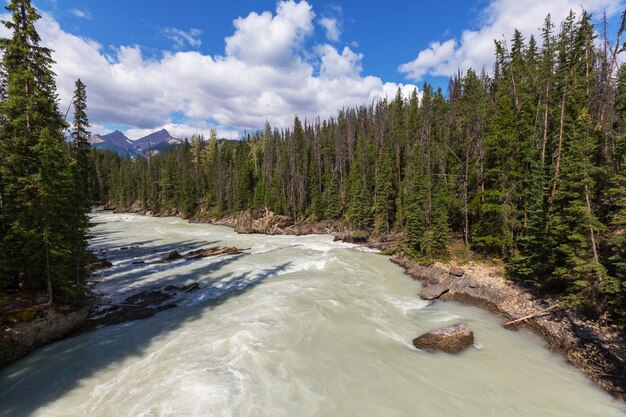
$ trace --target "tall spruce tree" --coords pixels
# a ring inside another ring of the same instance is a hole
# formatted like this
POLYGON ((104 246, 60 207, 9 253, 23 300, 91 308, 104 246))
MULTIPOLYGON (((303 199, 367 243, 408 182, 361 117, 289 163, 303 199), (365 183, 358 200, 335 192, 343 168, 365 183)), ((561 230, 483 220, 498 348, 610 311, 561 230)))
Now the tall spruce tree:
POLYGON ((89 130, 90 126, 87 114, 87 104, 86 87, 79 78, 75 84, 75 89, 72 102, 74 110, 74 118, 71 125, 72 147, 73 200, 71 206, 73 210, 72 228, 73 252, 75 275, 76 282, 79 283, 84 273, 84 267, 87 257, 87 235, 89 227, 89 219, 87 215, 91 207, 89 179, 91 170, 89 154, 91 147, 88 140, 90 134, 89 130))
POLYGON ((73 219, 68 208, 72 204, 73 184, 69 160, 63 134, 65 123, 58 109, 54 76, 51 67, 53 63, 50 50, 42 46, 34 23, 41 18, 29 0, 12 0, 6 8, 11 14, 11 19, 2 22, 12 33, 11 37, 0 41, 3 52, 2 66, 6 76, 6 92, 5 99, 0 106, 2 146, 2 164, 0 168, 2 181, 2 216, 3 231, 0 254, 0 275, 6 277, 2 283, 5 287, 47 289, 49 301, 66 298, 74 293, 74 288, 69 284, 73 263, 72 255, 73 219))

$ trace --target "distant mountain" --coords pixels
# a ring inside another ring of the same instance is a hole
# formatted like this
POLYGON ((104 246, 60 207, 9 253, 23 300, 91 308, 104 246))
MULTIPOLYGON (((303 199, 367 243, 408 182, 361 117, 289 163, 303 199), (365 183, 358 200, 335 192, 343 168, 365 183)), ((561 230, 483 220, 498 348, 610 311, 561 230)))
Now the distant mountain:
POLYGON ((134 140, 134 144, 137 149, 144 154, 148 152, 150 149, 155 150, 162 149, 166 147, 174 146, 182 144, 182 140, 178 138, 173 137, 165 128, 161 130, 157 131, 135 141, 134 140))
POLYGON ((115 152, 119 155, 123 157, 129 156, 133 158, 141 155, 145 156, 150 150, 153 154, 170 147, 182 144, 182 139, 173 137, 167 130, 163 129, 136 140, 131 140, 118 130, 105 135, 94 134, 89 139, 90 144, 94 147, 115 152))

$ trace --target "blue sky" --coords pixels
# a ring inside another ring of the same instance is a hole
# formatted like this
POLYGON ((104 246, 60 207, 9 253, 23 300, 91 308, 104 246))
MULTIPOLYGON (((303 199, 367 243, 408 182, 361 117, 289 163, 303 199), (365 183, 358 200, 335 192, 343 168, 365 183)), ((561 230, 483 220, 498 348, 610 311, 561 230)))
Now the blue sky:
MULTIPOLYGON (((163 33, 166 28, 176 28, 187 31, 193 28, 203 31, 198 37, 201 42, 200 46, 194 47, 187 44, 182 50, 198 50, 205 54, 215 55, 224 54, 224 38, 233 34, 233 19, 254 12, 273 11, 276 7, 276 1, 268 0, 206 1, 190 0, 177 0, 174 8, 171 1, 160 0, 142 1, 115 0, 97 1, 56 0, 43 0, 38 3, 42 9, 50 12, 67 31, 94 39, 104 45, 115 46, 134 44, 142 46, 146 54, 159 55, 162 51, 174 49, 177 45, 163 33), (87 15, 79 18, 74 13, 78 9, 87 15)), ((397 66, 414 58, 417 53, 434 41, 442 41, 452 36, 458 36, 462 30, 475 28, 479 25, 481 5, 486 1, 393 1, 389 3, 371 0, 353 1, 310 1, 317 18, 329 17, 338 19, 342 33, 335 45, 350 44, 355 51, 363 53, 363 66, 365 71, 378 76, 387 81, 406 82, 405 76, 397 71, 397 66)), ((307 40, 309 46, 326 41, 323 29, 319 26, 317 32, 307 40)), ((435 82, 442 80, 428 78, 435 82)))
POLYGON ((87 84, 91 122, 96 133, 118 128, 135 138, 164 127, 180 137, 196 132, 205 134, 213 127, 223 136, 237 137, 243 130, 261 128, 265 120, 277 126, 287 126, 296 114, 309 119, 319 116, 327 117, 341 107, 363 104, 394 93, 399 86, 406 95, 426 81, 445 88, 449 74, 472 67, 492 67, 494 38, 510 38, 514 26, 526 33, 536 33, 546 14, 551 13, 558 22, 570 9, 579 10, 581 5, 597 15, 606 10, 614 29, 624 0, 557 0, 397 1, 382 2, 369 0, 355 1, 219 1, 109 0, 103 1, 39 0, 34 3, 45 15, 38 27, 44 43, 54 49, 61 105, 68 103, 74 80, 79 77, 87 84))

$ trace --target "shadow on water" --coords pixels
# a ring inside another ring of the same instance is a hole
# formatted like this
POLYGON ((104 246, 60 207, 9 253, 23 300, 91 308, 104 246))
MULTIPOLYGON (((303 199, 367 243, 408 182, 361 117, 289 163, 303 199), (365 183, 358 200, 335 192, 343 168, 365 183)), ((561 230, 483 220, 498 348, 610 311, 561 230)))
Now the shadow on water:
MULTIPOLYGON (((186 261, 160 266, 173 271, 171 275, 157 281, 137 282, 132 292, 138 292, 183 283, 187 280, 200 281, 200 289, 184 294, 184 298, 178 301, 179 307, 161 312, 149 318, 122 323, 72 337, 41 348, 14 364, 0 371, 0 417, 17 417, 28 416, 75 389, 82 381, 107 368, 115 367, 127 359, 144 355, 154 340, 175 331, 186 323, 197 319, 206 311, 250 290, 268 278, 286 270, 291 262, 261 270, 214 275, 227 265, 237 261, 249 254, 243 254, 213 258, 208 263, 204 261, 186 261), (186 266, 186 271, 176 272, 176 266, 186 266)), ((179 244, 150 246, 148 242, 136 248, 115 252, 115 261, 125 262, 137 255, 152 251, 155 247, 159 251, 176 250, 199 247, 217 242, 189 242, 179 244)), ((121 277, 122 288, 136 280, 144 274, 153 274, 155 270, 139 271, 132 268, 140 265, 127 265, 127 274, 121 277)), ((131 387, 117 387, 121 390, 131 387)))

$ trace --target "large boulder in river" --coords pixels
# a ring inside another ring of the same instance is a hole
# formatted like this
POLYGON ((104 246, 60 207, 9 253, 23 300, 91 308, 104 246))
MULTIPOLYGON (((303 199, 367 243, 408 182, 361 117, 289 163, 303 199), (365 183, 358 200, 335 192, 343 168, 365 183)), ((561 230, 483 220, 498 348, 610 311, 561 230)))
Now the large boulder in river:
POLYGON ((458 323, 453 325, 432 331, 416 338, 413 341, 414 346, 419 349, 435 351, 441 351, 449 353, 459 353, 474 343, 474 337, 471 329, 466 323, 458 323))

